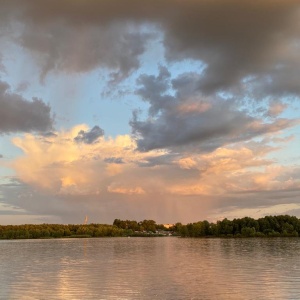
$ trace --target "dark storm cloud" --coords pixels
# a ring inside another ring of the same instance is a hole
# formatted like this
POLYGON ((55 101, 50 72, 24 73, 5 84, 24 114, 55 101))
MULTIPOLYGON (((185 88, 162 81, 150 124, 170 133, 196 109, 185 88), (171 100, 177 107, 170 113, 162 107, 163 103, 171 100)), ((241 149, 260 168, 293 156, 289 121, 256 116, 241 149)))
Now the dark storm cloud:
MULTIPOLYGON (((40 214, 51 215, 51 212, 59 216, 63 209, 67 215, 68 214, 66 204, 59 200, 56 196, 45 194, 40 193, 29 185, 25 183, 21 182, 17 185, 0 185, 0 191, 3 198, 0 198, 0 202, 6 204, 10 206, 14 206, 19 209, 23 209, 26 210, 26 214, 40 214)), ((11 210, 11 215, 19 214, 18 210, 11 210)))
POLYGON ((139 61, 138 56, 144 52, 147 41, 149 38, 149 34, 144 34, 137 32, 129 32, 130 29, 119 24, 113 25, 103 28, 92 27, 84 28, 69 28, 61 24, 50 24, 47 29, 41 28, 39 29, 27 28, 21 37, 20 42, 22 46, 30 50, 36 59, 40 62, 42 69, 41 77, 44 78, 50 70, 57 70, 69 72, 87 72, 99 66, 106 67, 115 71, 111 73, 112 81, 118 81, 129 75, 132 70, 139 68, 139 61), (49 33, 46 36, 45 31, 49 33))
POLYGON ((26 91, 30 85, 31 84, 27 81, 23 81, 21 82, 20 82, 16 90, 17 92, 21 93, 26 91))
MULTIPOLYGON (((266 97, 268 94, 272 97, 282 97, 289 96, 300 97, 300 62, 292 59, 289 61, 287 60, 283 63, 273 67, 267 74, 257 76, 251 80, 248 84, 248 88, 252 92, 254 96, 261 97, 266 97)), ((297 52, 299 53, 300 49, 297 52)))
POLYGON ((91 130, 86 132, 87 131, 81 130, 77 133, 79 134, 73 139, 78 143, 82 142, 87 144, 91 144, 97 141, 98 138, 104 135, 104 131, 98 126, 94 126, 91 130))
POLYGON ((233 99, 225 99, 218 97, 204 97, 197 89, 197 83, 199 79, 199 75, 192 73, 184 74, 171 81, 171 76, 164 68, 160 68, 160 73, 156 76, 141 75, 137 82, 142 86, 138 90, 138 94, 146 101, 150 104, 148 119, 140 121, 137 113, 134 113, 133 118, 130 123, 132 127, 133 132, 137 138, 138 149, 142 151, 148 151, 154 149, 186 147, 187 146, 197 148, 202 151, 211 151, 223 145, 240 141, 249 140, 254 137, 268 133, 277 132, 283 129, 296 125, 297 121, 279 118, 267 123, 262 119, 251 115, 251 112, 245 109, 241 110, 237 104, 242 101, 233 99), (175 96, 168 95, 170 85, 175 92, 175 96))
POLYGON ((50 132, 41 133, 40 135, 44 137, 55 137, 58 135, 53 132, 49 131, 50 132))
POLYGON ((104 162, 114 164, 123 164, 124 162, 122 158, 120 157, 107 157, 109 158, 105 158, 104 161, 104 162))
MULTIPOLYGON (((131 71, 139 67, 139 57, 145 50, 146 45, 152 34, 143 31, 131 17, 120 14, 120 6, 124 8, 119 2, 99 1, 76 2, 67 0, 61 1, 46 1, 42 4, 31 0, 25 2, 13 1, 9 3, 0 0, 0 4, 6 12, 2 20, 3 28, 7 28, 6 24, 11 24, 15 21, 23 23, 18 33, 13 35, 10 31, 5 31, 7 35, 12 35, 14 40, 30 52, 41 67, 41 80, 45 77, 49 71, 55 70, 69 72, 86 72, 99 67, 104 67, 112 70, 111 81, 116 82, 128 76, 131 71)), ((129 14, 131 8, 125 9, 129 14)))
POLYGON ((41 131, 46 131, 52 128, 53 120, 50 114, 51 108, 41 100, 34 97, 32 101, 28 101, 18 94, 10 92, 8 84, 0 81, 0 133, 22 132, 41 131))
MULTIPOLYGON (((280 49, 283 45, 291 43, 295 40, 299 40, 299 31, 295 32, 299 2, 295 1, 247 1, 231 0, 207 1, 188 1, 187 5, 182 5, 181 17, 172 19, 167 24, 165 43, 168 55, 172 59, 182 59, 189 57, 202 60, 207 66, 203 73, 203 77, 199 85, 202 91, 209 93, 219 89, 225 89, 234 85, 248 75, 269 73, 269 71, 279 63, 283 63, 287 57, 286 53, 280 53, 280 49)), ((284 73, 288 75, 289 71, 284 73)))
POLYGON ((141 162, 138 162, 138 166, 143 167, 151 167, 167 165, 171 165, 173 164, 175 159, 179 157, 179 155, 175 154, 167 154, 163 155, 154 157, 150 157, 141 162))
POLYGON ((5 73, 6 70, 4 65, 2 61, 3 59, 1 52, 0 54, 0 72, 5 73))
POLYGON ((173 112, 165 111, 154 121, 150 120, 140 121, 133 119, 131 123, 134 133, 141 138, 138 139, 138 149, 142 151, 148 151, 154 149, 158 149, 183 146, 188 145, 198 148, 203 151, 211 151, 223 145, 245 140, 268 133, 276 132, 295 125, 295 121, 285 119, 277 120, 270 124, 261 123, 261 121, 253 118, 244 113, 233 110, 231 106, 226 103, 221 103, 216 105, 206 113, 193 113, 184 115, 173 112), (257 128, 255 125, 256 122, 260 122, 257 128))
POLYGON ((18 21, 24 24, 19 33, 19 42, 33 53, 40 62, 43 68, 44 76, 49 70, 60 69, 78 72, 90 70, 98 66, 105 66, 121 72, 114 74, 116 80, 125 76, 132 70, 139 66, 138 56, 146 50, 145 45, 150 37, 141 31, 140 24, 151 24, 164 33, 164 43, 168 60, 177 60, 189 58, 203 61, 206 67, 199 82, 199 89, 208 94, 220 89, 226 89, 239 84, 242 79, 250 75, 263 76, 270 74, 271 78, 269 89, 275 92, 280 86, 280 92, 298 93, 299 87, 297 80, 292 80, 296 70, 292 60, 299 52, 298 46, 299 38, 299 14, 300 4, 298 0, 266 0, 262 1, 242 0, 188 0, 184 1, 174 0, 149 1, 143 0, 102 0, 72 1, 68 0, 20 1, 14 0, 8 1, 0 0, 2 15, 1 22, 3 28, 7 28, 7 24, 13 21, 18 21))
POLYGON ((299 196, 300 188, 289 188, 291 189, 257 190, 250 191, 244 192, 240 192, 224 197, 224 201, 220 201, 220 208, 224 207, 224 210, 228 210, 228 207, 235 208, 255 208, 264 207, 274 205, 286 204, 295 203, 299 204, 299 196))
POLYGON ((163 109, 167 109, 174 102, 174 98, 164 93, 168 90, 170 86, 169 81, 171 75, 166 67, 160 66, 159 69, 160 71, 158 76, 151 75, 147 75, 143 74, 138 78, 137 82, 141 87, 137 89, 136 94, 142 97, 143 100, 149 102, 150 106, 149 113, 152 117, 158 113, 163 109))

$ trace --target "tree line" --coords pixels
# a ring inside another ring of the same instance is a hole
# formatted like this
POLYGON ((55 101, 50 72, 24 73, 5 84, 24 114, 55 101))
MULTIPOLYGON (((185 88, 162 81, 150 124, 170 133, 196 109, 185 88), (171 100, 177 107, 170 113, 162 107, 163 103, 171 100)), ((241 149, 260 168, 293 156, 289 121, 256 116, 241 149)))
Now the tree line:
POLYGON ((81 225, 71 224, 67 225, 55 224, 44 224, 34 225, 30 224, 20 225, 12 225, 0 226, 0 239, 24 239, 78 237, 111 237, 134 236, 152 236, 159 235, 163 231, 168 231, 173 235, 184 237, 298 237, 300 234, 300 219, 294 216, 283 215, 277 216, 267 216, 257 219, 247 217, 230 220, 226 218, 220 221, 213 223, 205 220, 184 225, 180 223, 173 224, 173 227, 165 228, 163 224, 158 224, 153 220, 144 220, 139 222, 131 220, 125 220, 115 219, 113 225, 101 224, 87 224, 81 225))
POLYGON ((0 226, 0 239, 28 239, 45 238, 49 238, 78 237, 112 237, 127 236, 127 231, 112 225, 100 224, 74 225, 70 224, 69 225, 53 224, 40 224, 38 225, 26 224, 24 225, 14 225, 0 226))
POLYGON ((278 216, 266 216, 262 218, 255 219, 248 217, 241 218, 230 220, 226 218, 215 223, 211 223, 207 221, 201 221, 184 225, 177 223, 174 226, 174 231, 183 237, 281 237, 297 237, 300 233, 300 219, 294 216, 284 215, 280 215, 278 216))
POLYGON ((155 233, 160 230, 167 230, 164 226, 163 224, 156 224, 156 221, 152 220, 145 220, 138 222, 134 220, 125 220, 115 219, 113 223, 113 225, 117 226, 119 228, 124 229, 135 232, 137 231, 141 232, 145 231, 147 232, 151 232, 155 233))
POLYGON ((68 237, 72 238, 89 237, 111 237, 134 236, 146 236, 150 234, 153 236, 157 231, 164 229, 164 225, 158 225, 154 220, 145 220, 140 222, 127 220, 125 221, 116 219, 112 225, 102 224, 84 224, 80 225, 72 224, 67 225, 55 224, 35 224, 13 225, 0 226, 0 239, 26 239, 49 238, 61 238, 68 237))

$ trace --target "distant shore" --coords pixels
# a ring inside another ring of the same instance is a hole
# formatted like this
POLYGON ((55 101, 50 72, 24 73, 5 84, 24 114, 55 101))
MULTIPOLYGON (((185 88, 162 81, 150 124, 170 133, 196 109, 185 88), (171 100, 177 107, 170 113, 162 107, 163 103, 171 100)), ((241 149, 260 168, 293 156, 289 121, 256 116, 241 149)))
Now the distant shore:
POLYGON ((246 217, 232 220, 224 219, 215 223, 211 223, 205 220, 184 225, 180 223, 162 225, 164 224, 158 224, 153 220, 136 221, 115 219, 113 225, 101 224, 70 224, 66 225, 58 224, 43 224, 35 225, 31 224, 17 225, 0 225, 0 239, 40 239, 63 238, 80 238, 103 237, 156 237, 171 236, 201 238, 217 237, 226 238, 240 238, 263 237, 299 237, 300 233, 300 219, 294 216, 283 215, 277 216, 267 216, 257 219, 246 217))

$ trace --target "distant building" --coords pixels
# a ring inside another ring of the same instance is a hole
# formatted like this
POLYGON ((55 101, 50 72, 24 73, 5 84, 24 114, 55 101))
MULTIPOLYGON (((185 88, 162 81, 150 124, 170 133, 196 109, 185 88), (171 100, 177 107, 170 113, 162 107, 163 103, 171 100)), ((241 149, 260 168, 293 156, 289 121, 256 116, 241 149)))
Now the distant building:
POLYGON ((174 226, 174 224, 163 224, 164 227, 168 229, 169 228, 174 226))

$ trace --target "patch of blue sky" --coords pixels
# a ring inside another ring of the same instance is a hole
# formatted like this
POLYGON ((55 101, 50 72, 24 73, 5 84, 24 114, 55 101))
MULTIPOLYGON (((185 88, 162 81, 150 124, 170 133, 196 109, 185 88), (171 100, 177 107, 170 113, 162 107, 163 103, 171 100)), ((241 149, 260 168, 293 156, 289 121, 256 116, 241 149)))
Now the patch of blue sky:
POLYGON ((2 184, 5 183, 9 183, 9 180, 11 177, 16 175, 14 171, 14 170, 10 169, 12 168, 6 167, 0 164, 0 181, 2 184))
POLYGON ((15 172, 10 167, 10 163, 14 158, 22 155, 23 151, 19 148, 13 145, 14 144, 10 141, 15 137, 20 135, 18 134, 8 134, 4 135, 0 135, 0 153, 2 156, 0 159, 0 177, 1 181, 12 176, 15 176, 15 172))
MULTIPOLYGON (((165 49, 163 43, 164 35, 163 37, 163 32, 156 31, 155 37, 148 41, 147 49, 140 58, 140 62, 141 66, 133 75, 129 80, 134 85, 136 80, 139 76, 143 74, 148 75, 153 75, 157 76, 159 73, 159 66, 165 66, 171 74, 171 79, 174 79, 183 74, 188 73, 195 73, 200 74, 206 69, 207 65, 203 61, 191 59, 183 59, 179 61, 166 61, 165 49)), ((173 93, 171 87, 169 92, 173 93)))
POLYGON ((228 91, 223 91, 225 90, 221 91, 220 91, 216 93, 218 97, 222 98, 220 99, 228 100, 232 99, 234 97, 232 93, 228 91))
POLYGON ((286 138, 293 135, 293 139, 287 143, 286 147, 279 151, 278 152, 281 158, 279 163, 286 164, 300 164, 300 157, 299 153, 300 141, 300 102, 296 100, 294 101, 288 101, 288 105, 286 109, 282 113, 279 117, 298 120, 299 124, 288 129, 283 131, 282 136, 286 138))
POLYGON ((3 158, 8 159, 8 160, 13 158, 17 155, 19 155, 23 153, 21 149, 13 146, 12 142, 11 141, 14 137, 19 136, 21 135, 19 134, 7 134, 3 135, 0 135, 0 154, 4 155, 3 156, 3 158))
MULTIPOLYGON (((2 165, 0 160, 0 186, 2 184, 7 184, 11 181, 10 180, 11 177, 16 175, 14 171, 15 170, 13 170, 7 166, 3 166, 3 163, 2 165)), ((1 160, 6 161, 8 161, 4 158, 1 159, 1 160)))
POLYGON ((287 118, 300 119, 300 103, 299 99, 295 99, 293 100, 289 98, 282 98, 283 102, 283 103, 287 103, 287 108, 281 113, 282 117, 287 118))
POLYGON ((138 108, 143 110, 147 108, 146 104, 141 102, 134 93, 134 89, 130 82, 124 81, 118 84, 113 84, 109 82, 109 71, 104 69, 97 69, 84 77, 81 83, 82 93, 82 99, 79 99, 77 103, 77 113, 73 115, 72 120, 73 124, 86 123, 91 126, 98 125, 105 130, 105 135, 114 137, 118 135, 130 134, 131 130, 129 122, 132 117, 132 111, 138 108))
POLYGON ((292 128, 284 132, 283 137, 286 136, 291 136, 292 138, 286 142, 285 143, 275 154, 271 153, 270 156, 275 155, 273 156, 277 158, 278 163, 282 164, 283 165, 300 165, 300 156, 299 151, 300 139, 299 134, 300 130, 300 126, 299 125, 297 126, 292 128))
MULTIPOLYGON (((201 62, 187 59, 179 62, 169 63, 165 60, 165 52, 162 41, 163 37, 161 32, 157 31, 155 27, 150 24, 141 29, 146 33, 153 34, 153 36, 148 42, 145 53, 140 58, 140 68, 132 73, 128 78, 117 84, 109 83, 111 70, 103 68, 98 68, 90 72, 73 74, 51 71, 45 77, 42 82, 40 76, 41 71, 39 67, 33 59, 31 55, 22 48, 10 42, 4 52, 4 62, 7 72, 0 77, 11 85, 13 91, 17 91, 25 98, 29 100, 33 97, 38 97, 51 106, 53 115, 55 113, 55 125, 56 129, 67 129, 77 124, 85 123, 92 127, 97 124, 105 130, 106 135, 115 136, 121 134, 128 134, 131 130, 129 122, 132 117, 132 111, 138 109, 141 113, 141 117, 146 117, 149 105, 141 100, 135 93, 137 87, 136 83, 137 79, 141 74, 154 75, 158 74, 160 65, 166 65, 173 77, 174 78, 186 72, 202 72, 206 66, 201 62), (17 90, 23 86, 22 90, 17 90)), ((170 86, 169 94, 175 94, 170 86)))
POLYGON ((205 70, 207 66, 204 61, 199 60, 189 59, 185 59, 180 61, 174 62, 170 62, 167 64, 168 68, 171 73, 173 78, 175 78, 185 73, 193 73, 202 74, 205 70))
MULTIPOLYGON (((274 140, 269 143, 272 146, 277 148, 276 151, 271 152, 266 155, 266 158, 272 160, 281 165, 290 166, 300 165, 300 156, 299 151, 300 139, 299 135, 300 129, 300 125, 287 129, 283 131, 278 135, 274 136, 274 140)), ((272 138, 272 136, 269 137, 272 138)))
POLYGON ((30 97, 32 92, 37 92, 38 94, 41 87, 39 77, 40 72, 39 68, 34 61, 31 55, 21 47, 13 43, 7 42, 2 50, 2 62, 5 68, 5 71, 1 73, 1 80, 6 81, 11 86, 11 90, 16 92, 22 83, 28 83, 28 88, 32 85, 31 89, 23 89, 22 94, 26 97, 30 97))
POLYGON ((66 129, 78 124, 84 123, 90 126, 98 125, 104 128, 107 134, 114 136, 118 134, 124 134, 130 131, 128 121, 132 114, 130 106, 120 97, 114 97, 114 100, 102 96, 103 92, 107 88, 109 75, 109 71, 104 69, 97 69, 91 72, 74 74, 58 72, 53 71, 48 73, 43 82, 40 79, 40 69, 26 52, 21 51, 20 47, 10 44, 9 52, 14 54, 5 53, 4 65, 7 71, 1 75, 1 79, 9 83, 12 91, 21 94, 25 98, 29 100, 33 97, 38 97, 51 106, 53 115, 55 113, 55 127, 57 130, 66 129), (26 88, 18 92, 18 88, 22 83, 26 83, 26 88), (12 56, 18 58, 13 60, 12 56))
MULTIPOLYGON (((278 147, 278 150, 268 153, 266 156, 267 159, 270 159, 282 165, 295 165, 300 164, 300 157, 299 152, 300 138, 299 134, 300 130, 300 124, 292 127, 285 129, 273 136, 269 135, 270 138, 274 137, 274 141, 269 144, 274 147, 278 147), (277 141, 276 138, 283 139, 283 141, 277 141)), ((300 105, 299 101, 293 100, 289 97, 281 97, 282 103, 287 103, 287 106, 285 110, 276 117, 278 118, 296 119, 300 120, 300 105)), ((256 105, 253 106, 253 101, 251 101, 251 98, 248 98, 249 102, 245 101, 244 104, 240 109, 246 109, 250 111, 250 115, 255 116, 259 115, 263 116, 264 112, 268 111, 269 99, 263 99, 259 101, 259 107, 255 99, 256 105), (251 108, 255 108, 254 109, 251 114, 251 108)), ((264 119, 267 123, 273 122, 269 117, 265 116, 264 119)), ((253 139, 254 141, 258 142, 262 141, 263 137, 260 137, 253 139)))

